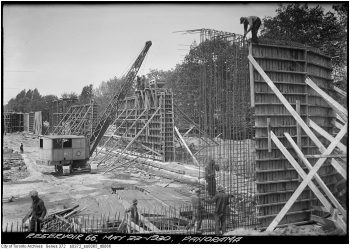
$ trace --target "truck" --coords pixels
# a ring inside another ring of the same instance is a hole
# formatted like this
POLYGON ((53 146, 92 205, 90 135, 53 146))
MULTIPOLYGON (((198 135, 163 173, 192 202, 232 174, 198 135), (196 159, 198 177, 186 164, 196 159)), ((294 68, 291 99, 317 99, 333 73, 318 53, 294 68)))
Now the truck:
POLYGON ((55 167, 55 172, 61 175, 68 175, 75 171, 83 171, 92 170, 86 166, 88 166, 87 162, 89 159, 89 144, 87 139, 85 136, 71 135, 49 135, 45 136, 41 136, 39 139, 39 157, 42 164, 55 167))

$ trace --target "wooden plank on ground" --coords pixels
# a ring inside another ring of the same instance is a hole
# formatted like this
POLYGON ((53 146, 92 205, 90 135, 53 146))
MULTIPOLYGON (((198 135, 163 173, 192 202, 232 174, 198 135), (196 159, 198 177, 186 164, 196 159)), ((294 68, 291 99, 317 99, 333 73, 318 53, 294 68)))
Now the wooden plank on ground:
POLYGON ((331 219, 321 217, 311 214, 310 220, 314 221, 324 226, 335 226, 334 221, 330 220, 331 219))

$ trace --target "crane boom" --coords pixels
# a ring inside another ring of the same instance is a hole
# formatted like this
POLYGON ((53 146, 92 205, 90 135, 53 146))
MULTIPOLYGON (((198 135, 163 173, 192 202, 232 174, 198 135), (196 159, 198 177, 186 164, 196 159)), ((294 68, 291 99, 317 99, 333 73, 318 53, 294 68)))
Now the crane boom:
POLYGON ((111 123, 114 119, 117 111, 120 100, 123 100, 130 89, 135 78, 152 44, 151 40, 145 43, 145 46, 135 61, 125 77, 121 87, 119 91, 114 94, 104 112, 100 115, 98 119, 97 124, 94 129, 90 138, 90 157, 111 123))

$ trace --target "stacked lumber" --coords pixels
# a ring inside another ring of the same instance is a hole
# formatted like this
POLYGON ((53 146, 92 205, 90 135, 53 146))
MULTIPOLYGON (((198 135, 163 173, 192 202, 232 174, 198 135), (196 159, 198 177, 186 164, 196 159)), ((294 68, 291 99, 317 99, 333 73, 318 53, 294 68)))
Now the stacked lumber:
POLYGON ((76 232, 80 231, 84 232, 84 228, 83 228, 78 219, 75 218, 76 215, 85 209, 86 208, 78 209, 79 205, 76 205, 76 206, 69 208, 61 210, 55 211, 50 214, 43 220, 42 229, 43 232, 76 232))

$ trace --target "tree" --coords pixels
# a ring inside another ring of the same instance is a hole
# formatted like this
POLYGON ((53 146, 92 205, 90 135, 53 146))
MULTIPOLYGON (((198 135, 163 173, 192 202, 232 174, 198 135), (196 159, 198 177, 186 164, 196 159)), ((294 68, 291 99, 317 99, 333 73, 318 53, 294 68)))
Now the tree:
POLYGON ((107 106, 113 95, 118 91, 119 91, 122 83, 122 79, 117 79, 119 78, 115 77, 114 78, 107 81, 104 81, 95 89, 93 91, 95 101, 98 106, 98 111, 99 113, 104 110, 107 106))
POLYGON ((79 97, 79 101, 81 104, 85 104, 89 103, 92 99, 94 95, 93 92, 93 86, 91 83, 90 85, 84 86, 81 93, 79 97))
POLYGON ((277 15, 273 17, 267 17, 263 18, 263 27, 261 31, 261 39, 272 39, 287 40, 292 42, 296 42, 308 45, 317 48, 331 56, 334 69, 333 77, 338 77, 347 61, 346 55, 347 43, 347 35, 346 22, 341 20, 346 16, 347 7, 341 6, 336 7, 338 12, 340 14, 340 18, 330 11, 325 13, 323 8, 319 6, 310 8, 307 4, 293 4, 283 5, 282 3, 276 11, 277 15))
POLYGON ((72 93, 63 93, 61 96, 61 98, 67 98, 78 99, 78 95, 74 92, 70 92, 72 93))

